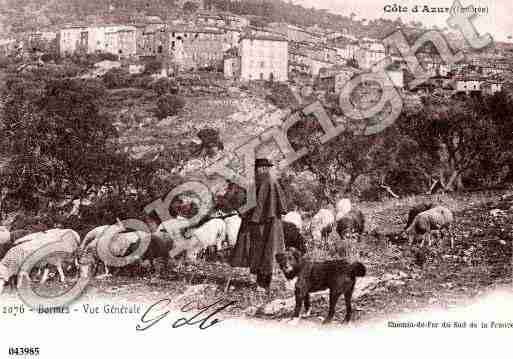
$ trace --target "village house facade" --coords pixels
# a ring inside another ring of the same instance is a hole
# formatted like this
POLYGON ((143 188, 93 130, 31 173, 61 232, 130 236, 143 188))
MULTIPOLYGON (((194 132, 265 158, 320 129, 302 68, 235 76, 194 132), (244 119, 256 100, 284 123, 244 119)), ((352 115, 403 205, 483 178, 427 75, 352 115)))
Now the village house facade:
POLYGON ((335 93, 340 93, 348 81, 354 76, 360 72, 360 70, 348 66, 338 65, 330 68, 322 68, 319 72, 316 88, 335 93))
POLYGON ((136 37, 136 52, 139 57, 156 57, 158 58, 167 56, 169 52, 169 38, 165 24, 142 24, 137 26, 136 37))
POLYGON ((223 70, 224 78, 229 79, 237 79, 240 75, 240 58, 238 52, 236 48, 233 48, 225 53, 224 59, 223 70))
POLYGON ((250 25, 250 21, 247 19, 241 16, 230 13, 222 13, 221 15, 224 19, 226 26, 241 30, 246 28, 250 25))
POLYGON ((67 56, 78 52, 91 53, 109 53, 117 55, 121 57, 127 57, 135 55, 137 51, 136 38, 136 27, 123 25, 94 25, 89 27, 85 26, 72 26, 61 29, 59 43, 60 52, 61 56, 67 56))
POLYGON ((63 28, 60 30, 59 43, 59 51, 61 56, 65 57, 73 54, 78 52, 82 52, 86 53, 88 51, 89 37, 89 30, 87 26, 77 25, 72 25, 63 28))
POLYGON ((481 90, 482 79, 478 76, 459 76, 455 78, 455 88, 456 92, 464 92, 468 94, 472 92, 480 92, 481 90))
POLYGON ((225 33, 221 30, 193 28, 168 28, 169 40, 169 44, 172 61, 178 66, 179 71, 185 71, 193 69, 204 68, 218 67, 222 66, 224 53, 223 48, 225 37, 225 33))
POLYGON ((360 49, 356 53, 355 59, 356 59, 360 68, 365 69, 370 69, 376 64, 383 60, 387 55, 385 49, 383 45, 377 42, 366 42, 360 45, 360 49))
POLYGON ((487 80, 482 83, 481 88, 483 94, 492 95, 502 91, 502 81, 498 80, 487 80))
POLYGON ((241 38, 240 45, 241 70, 240 79, 243 81, 261 80, 282 82, 288 80, 288 42, 282 38, 270 36, 245 36, 241 38))

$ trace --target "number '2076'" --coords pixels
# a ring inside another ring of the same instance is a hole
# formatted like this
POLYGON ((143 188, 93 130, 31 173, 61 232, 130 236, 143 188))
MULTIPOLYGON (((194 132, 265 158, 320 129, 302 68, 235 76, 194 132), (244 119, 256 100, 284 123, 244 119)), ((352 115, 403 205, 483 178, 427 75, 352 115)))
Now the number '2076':
POLYGON ((41 353, 39 347, 10 347, 8 352, 9 356, 37 356, 41 353))

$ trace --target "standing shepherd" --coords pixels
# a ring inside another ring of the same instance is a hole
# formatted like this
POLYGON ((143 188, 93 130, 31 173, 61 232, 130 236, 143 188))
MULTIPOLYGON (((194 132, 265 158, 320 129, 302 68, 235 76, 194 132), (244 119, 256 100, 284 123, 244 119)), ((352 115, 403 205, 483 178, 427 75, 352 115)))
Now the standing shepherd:
POLYGON ((256 275, 257 285, 265 290, 270 300, 270 287, 275 261, 275 254, 284 251, 285 247, 281 216, 287 213, 287 204, 284 192, 276 178, 270 174, 270 170, 273 165, 268 159, 255 159, 255 183, 257 198, 256 207, 244 214, 240 231, 232 256, 231 265, 235 267, 249 267, 251 274, 256 275))

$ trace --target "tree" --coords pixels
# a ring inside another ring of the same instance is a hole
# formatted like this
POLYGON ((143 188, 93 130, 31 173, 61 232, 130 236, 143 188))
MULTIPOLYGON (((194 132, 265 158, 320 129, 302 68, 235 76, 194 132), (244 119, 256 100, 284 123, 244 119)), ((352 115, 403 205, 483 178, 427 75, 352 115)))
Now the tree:
POLYGON ((123 88, 129 86, 130 77, 129 72, 125 70, 120 68, 113 68, 106 72, 103 76, 103 80, 106 87, 110 89, 123 88))
POLYGON ((31 80, 21 77, 8 80, 4 95, 6 100, 2 115, 3 120, 0 125, 3 132, 2 145, 9 157, 7 168, 8 176, 4 179, 8 188, 20 199, 23 207, 32 208, 42 206, 67 198, 83 198, 88 191, 109 182, 119 175, 119 167, 115 168, 123 157, 115 147, 116 132, 110 121, 100 113, 100 106, 105 96, 105 90, 99 81, 91 80, 67 79, 35 79, 31 80))
POLYGON ((463 177, 472 170, 475 178, 480 176, 474 172, 481 168, 487 168, 486 172, 496 175, 499 168, 504 165, 511 156, 510 146, 512 142, 512 128, 510 119, 513 114, 513 107, 511 103, 505 96, 498 95, 493 97, 477 98, 466 98, 459 100, 444 100, 440 101, 428 100, 420 112, 413 114, 406 114, 399 122, 403 133, 416 142, 422 160, 418 161, 418 165, 429 170, 434 177, 438 180, 445 190, 457 190, 463 188, 463 177))
POLYGON ((162 70, 163 66, 162 61, 156 60, 150 60, 145 64, 145 68, 143 74, 148 75, 152 75, 158 73, 162 70))
POLYGON ((308 170, 315 176, 318 187, 316 196, 325 202, 335 204, 337 194, 352 193, 354 185, 358 179, 365 175, 376 175, 389 164, 394 153, 393 138, 392 130, 387 130, 383 133, 371 136, 363 136, 356 130, 348 130, 338 136, 327 143, 321 144, 319 140, 319 125, 315 120, 307 119, 306 121, 293 127, 290 134, 291 142, 294 147, 302 147, 306 145, 310 152, 294 164, 295 170, 308 170))
POLYGON ((160 119, 170 116, 174 116, 185 106, 185 102, 182 97, 176 95, 170 94, 160 96, 157 100, 157 105, 156 116, 160 119))
POLYGON ((197 3, 190 1, 188 1, 184 3, 183 7, 183 11, 187 13, 193 13, 197 11, 199 7, 197 3))
POLYGON ((175 80, 164 77, 158 79, 154 82, 151 85, 151 89, 157 93, 157 95, 161 96, 167 94, 177 94, 179 90, 179 86, 175 80))

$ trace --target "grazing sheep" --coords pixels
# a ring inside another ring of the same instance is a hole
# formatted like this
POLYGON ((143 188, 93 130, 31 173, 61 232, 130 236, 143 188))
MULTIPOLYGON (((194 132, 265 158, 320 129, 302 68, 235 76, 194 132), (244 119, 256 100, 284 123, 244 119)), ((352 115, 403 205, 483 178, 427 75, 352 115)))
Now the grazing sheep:
POLYGON ((420 213, 428 210, 436 206, 434 204, 430 202, 431 203, 421 203, 417 205, 410 209, 408 216, 407 223, 404 229, 406 230, 411 224, 416 216, 420 213))
POLYGON ((323 241, 326 243, 329 236, 332 231, 335 224, 335 219, 334 215, 332 211, 327 209, 320 209, 314 216, 311 221, 310 228, 311 233, 314 241, 319 242, 323 241))
POLYGON ((337 220, 336 227, 337 232, 342 240, 346 234, 356 233, 361 235, 364 231, 365 227, 365 218, 363 214, 360 210, 356 209, 352 209, 337 220))
POLYGON ((336 213, 335 220, 337 221, 351 211, 352 207, 351 201, 347 198, 343 198, 336 203, 336 213))
POLYGON ((235 215, 225 217, 224 220, 226 227, 226 240, 227 242, 230 247, 234 246, 237 240, 242 221, 241 217, 237 214, 233 214, 235 215))
POLYGON ((3 228, 0 228, 0 244, 6 243, 10 241, 10 239, 11 239, 9 230, 5 227, 1 227, 3 228))
POLYGON ((300 232, 302 230, 303 224, 302 218, 300 213, 296 211, 291 211, 282 217, 282 221, 290 223, 296 226, 300 232))
MULTIPOLYGON (((419 213, 414 219, 409 227, 403 232, 409 239, 409 244, 412 245, 416 236, 420 235, 424 238, 421 243, 421 247, 423 246, 427 236, 429 247, 432 244, 431 231, 436 230, 441 232, 444 229, 449 229, 454 220, 454 217, 452 213, 448 208, 441 206, 437 206, 426 211, 419 213)), ((454 248, 454 237, 451 235, 451 248, 454 248)))
POLYGON ((174 246, 169 255, 172 259, 184 251, 186 251, 186 258, 193 261, 196 260, 200 252, 212 246, 215 246, 217 250, 221 249, 222 243, 226 237, 226 225, 223 219, 215 218, 208 221, 195 229, 189 230, 190 238, 184 238, 181 236, 176 236, 176 232, 170 234, 174 242, 174 246))
MULTIPOLYGON (((82 250, 88 247, 90 243, 91 243, 99 238, 103 234, 107 231, 110 226, 111 225, 103 225, 94 228, 87 233, 84 237, 83 239, 80 247, 82 250)), ((116 224, 117 228, 121 229, 119 224, 116 224)))
POLYGON ((21 238, 29 235, 31 232, 27 230, 17 230, 13 231, 1 231, 0 234, 0 259, 2 259, 7 252, 14 244, 16 242, 21 238))
MULTIPOLYGON (((142 231, 135 231, 118 233, 113 236, 105 235, 110 226, 108 225, 104 225, 95 228, 86 234, 81 244, 80 248, 79 263, 85 261, 80 259, 81 258, 88 255, 92 256, 94 262, 100 259, 97 252, 97 248, 99 241, 110 240, 110 248, 112 255, 120 257, 126 256, 131 246, 132 245, 139 242, 141 238, 147 235, 147 233, 142 231)), ((105 271, 102 277, 110 276, 110 272, 106 263, 103 263, 105 271)), ((116 229, 125 230, 124 228, 119 228, 122 227, 118 224, 110 230, 113 231, 116 229)))
MULTIPOLYGON (((11 277, 16 276, 27 258, 38 250, 47 245, 56 242, 60 242, 67 247, 66 249, 71 253, 75 252, 78 248, 80 241, 80 237, 77 232, 69 229, 56 229, 45 232, 35 233, 24 237, 31 237, 31 239, 22 241, 8 250, 4 257, 0 262, 0 294, 5 284, 11 277)), ((48 264, 56 266, 62 283, 66 281, 62 266, 63 264, 63 258, 59 256, 49 257, 39 264, 45 266, 48 264)), ((47 280, 49 271, 47 267, 40 282, 43 283, 47 280)), ((28 273, 21 273, 20 279, 24 277, 28 278, 28 273)))
POLYGON ((306 252, 306 245, 305 240, 301 233, 299 229, 295 224, 285 221, 282 222, 283 227, 285 246, 286 249, 293 248, 297 249, 299 251, 304 255, 306 252))
MULTIPOLYGON (((165 262, 166 269, 168 265, 170 257, 169 254, 173 247, 173 241, 171 237, 167 232, 162 231, 158 233, 152 233, 150 236, 150 242, 146 250, 141 259, 142 262, 147 260, 150 262, 152 273, 155 269, 154 261, 158 259, 163 259, 165 262)), ((140 240, 135 243, 131 244, 127 251, 127 255, 132 254, 138 248, 140 244, 140 240)))

